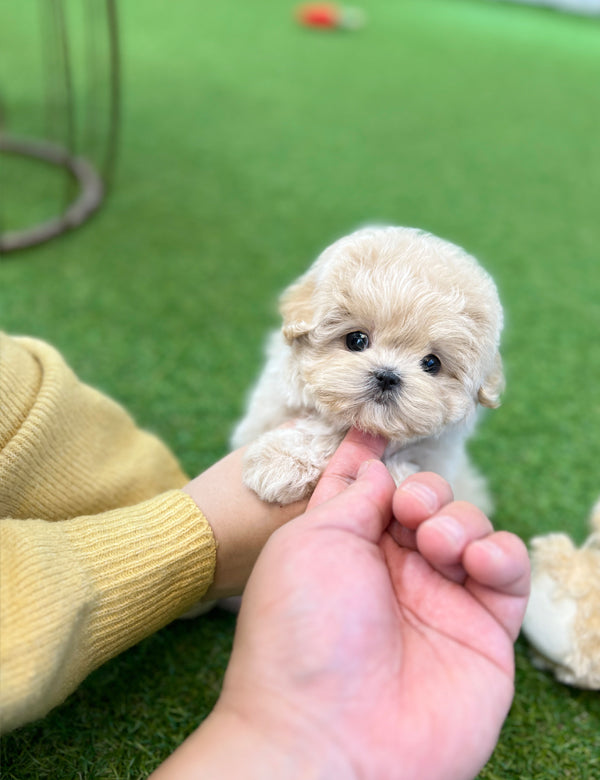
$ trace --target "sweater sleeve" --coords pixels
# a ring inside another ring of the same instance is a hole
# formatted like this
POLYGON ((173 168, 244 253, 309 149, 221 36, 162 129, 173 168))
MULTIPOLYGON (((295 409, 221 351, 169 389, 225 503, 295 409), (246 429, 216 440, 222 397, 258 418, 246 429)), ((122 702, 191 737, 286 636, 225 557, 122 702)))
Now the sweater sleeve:
POLYGON ((12 338, 0 332, 0 517, 39 518, 52 521, 131 505, 173 488, 185 486, 188 479, 170 450, 156 436, 139 428, 123 407, 99 391, 80 381, 57 350, 42 341, 26 338, 12 338))
POLYGON ((93 669, 159 629, 197 602, 211 584, 215 565, 215 546, 211 529, 191 498, 177 489, 131 507, 54 523, 41 520, 0 519, 0 731, 4 732, 42 716, 65 699, 93 669))
POLYGON ((123 408, 77 380, 56 351, 40 342, 10 339, 0 334, 0 605, 0 732, 9 730, 41 716, 63 701, 94 668, 170 622, 202 597, 214 579, 215 543, 209 524, 192 499, 179 489, 187 480, 170 452, 157 438, 138 429, 123 408))

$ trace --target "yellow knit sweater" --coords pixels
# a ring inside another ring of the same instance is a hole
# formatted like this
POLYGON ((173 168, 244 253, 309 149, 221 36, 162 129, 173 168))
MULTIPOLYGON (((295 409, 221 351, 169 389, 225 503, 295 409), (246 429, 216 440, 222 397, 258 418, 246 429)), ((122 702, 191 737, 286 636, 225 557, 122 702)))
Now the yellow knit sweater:
POLYGON ((55 349, 42 342, 24 338, 11 338, 0 333, 0 733, 42 716, 65 699, 94 668, 170 622, 202 597, 212 581, 215 564, 215 545, 211 528, 191 498, 179 490, 188 480, 169 451, 157 438, 139 429, 119 405, 78 380, 55 349))

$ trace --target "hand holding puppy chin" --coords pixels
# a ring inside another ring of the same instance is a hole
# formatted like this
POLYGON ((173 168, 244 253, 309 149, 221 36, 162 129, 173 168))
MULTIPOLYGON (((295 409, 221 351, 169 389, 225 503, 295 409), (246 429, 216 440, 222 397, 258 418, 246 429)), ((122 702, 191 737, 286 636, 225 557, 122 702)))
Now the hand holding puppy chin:
POLYGON ((515 535, 494 531, 484 514, 471 505, 453 501, 448 483, 432 473, 417 473, 396 489, 386 467, 377 460, 383 452, 384 440, 351 430, 329 465, 312 498, 307 512, 276 531, 267 543, 248 581, 223 691, 213 713, 157 773, 157 777, 180 776, 199 768, 215 777, 288 777, 311 776, 343 778, 472 778, 490 757, 513 696, 513 643, 523 618, 529 585, 527 549, 515 535))

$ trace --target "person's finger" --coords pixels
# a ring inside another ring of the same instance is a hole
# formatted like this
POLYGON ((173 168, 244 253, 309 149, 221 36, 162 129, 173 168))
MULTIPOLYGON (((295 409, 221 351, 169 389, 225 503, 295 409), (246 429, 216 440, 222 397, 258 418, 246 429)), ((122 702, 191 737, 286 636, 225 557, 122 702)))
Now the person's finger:
POLYGON ((416 536, 416 532, 404 526, 393 518, 387 529, 387 531, 397 545, 406 549, 415 550, 417 549, 416 536))
POLYGON ((334 529, 352 533, 374 543, 378 543, 383 533, 388 526, 391 518, 392 499, 395 488, 394 482, 383 462, 376 460, 369 460, 357 469, 357 477, 349 486, 346 482, 344 490, 334 495, 326 501, 307 511, 304 515, 288 524, 281 531, 310 527, 311 530, 325 529, 329 530, 334 529))
POLYGON ((397 521, 406 528, 414 530, 424 521, 453 500, 453 494, 450 485, 440 476, 431 472, 419 472, 410 476, 398 487, 394 496, 393 506, 394 516, 397 521))
POLYGON ((463 564, 463 554, 467 546, 477 539, 487 536, 494 530, 488 517, 473 505, 465 502, 454 502, 442 508, 437 514, 421 523, 416 532, 417 547, 422 556, 437 570, 446 577, 455 581, 462 582, 466 576, 463 564))
POLYGON ((326 501, 344 490, 356 480, 361 465, 366 461, 373 459, 379 460, 383 454, 387 442, 384 437, 372 435, 361 431, 356 428, 351 428, 334 454, 319 481, 308 504, 308 509, 313 508, 326 501))
POLYGON ((470 543, 464 551, 463 564, 468 577, 465 586, 503 626, 514 642, 518 634, 523 620, 530 589, 530 562, 526 546, 520 538, 510 532, 500 531, 470 543))

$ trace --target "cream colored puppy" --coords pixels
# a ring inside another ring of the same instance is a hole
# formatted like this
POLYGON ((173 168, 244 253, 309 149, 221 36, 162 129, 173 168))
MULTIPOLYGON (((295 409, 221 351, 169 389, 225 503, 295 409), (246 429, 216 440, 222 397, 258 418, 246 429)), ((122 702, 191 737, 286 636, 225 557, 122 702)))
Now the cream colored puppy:
POLYGON ((249 445, 245 459, 245 483, 265 501, 287 503, 309 495, 345 432, 352 426, 390 439, 383 459, 398 484, 416 470, 432 470, 442 475, 453 485, 456 497, 471 501, 488 513, 491 509, 484 482, 468 463, 464 443, 474 426, 477 406, 497 407, 504 377, 498 349, 503 316, 495 285, 489 275, 461 248, 415 228, 388 227, 363 229, 341 239, 325 250, 304 275, 284 291, 280 303, 284 326, 270 338, 267 363, 250 397, 247 413, 233 433, 232 446, 249 445), (293 420, 294 426, 280 428, 281 424, 293 420))

